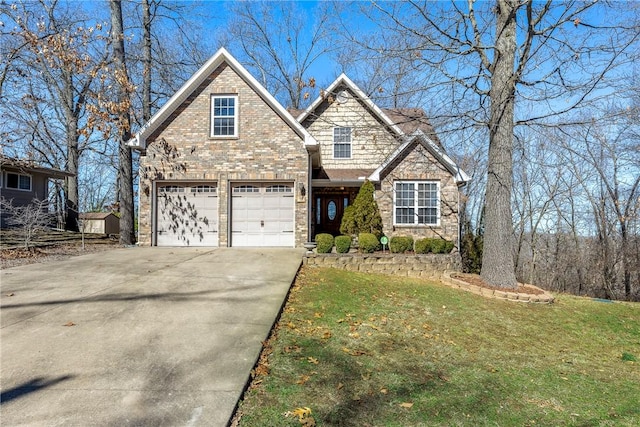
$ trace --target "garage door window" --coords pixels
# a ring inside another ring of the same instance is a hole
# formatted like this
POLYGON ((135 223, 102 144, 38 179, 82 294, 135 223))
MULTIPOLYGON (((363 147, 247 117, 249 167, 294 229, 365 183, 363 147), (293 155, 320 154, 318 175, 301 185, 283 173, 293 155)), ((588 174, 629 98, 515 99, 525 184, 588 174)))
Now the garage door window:
POLYGON ((204 185, 198 185, 200 186, 191 187, 191 193, 215 193, 217 192, 217 188, 212 186, 204 185))
POLYGON ((159 192, 162 193, 184 193, 185 189, 184 187, 180 186, 171 185, 169 186, 160 187, 159 192))
POLYGON ((255 186, 249 185, 240 185, 242 186, 237 186, 233 188, 233 192, 236 193, 255 193, 259 192, 259 188, 255 186))
POLYGON ((266 193, 291 193, 293 189, 289 186, 285 185, 271 185, 273 186, 268 186, 266 189, 266 193))

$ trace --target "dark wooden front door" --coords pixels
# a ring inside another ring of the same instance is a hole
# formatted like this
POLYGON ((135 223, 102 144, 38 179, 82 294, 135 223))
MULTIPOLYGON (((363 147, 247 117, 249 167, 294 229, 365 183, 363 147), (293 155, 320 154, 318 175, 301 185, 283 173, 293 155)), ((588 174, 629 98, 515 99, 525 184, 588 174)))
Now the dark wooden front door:
POLYGON ((316 234, 323 233, 328 233, 335 236, 340 235, 340 227, 344 210, 344 209, 348 204, 349 198, 348 194, 324 194, 316 197, 315 203, 316 213, 316 234))

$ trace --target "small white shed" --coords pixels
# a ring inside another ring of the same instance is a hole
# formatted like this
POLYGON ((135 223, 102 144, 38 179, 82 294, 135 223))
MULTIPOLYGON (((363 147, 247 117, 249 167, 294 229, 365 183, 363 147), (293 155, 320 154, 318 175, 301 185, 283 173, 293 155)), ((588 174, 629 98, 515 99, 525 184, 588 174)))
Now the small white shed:
POLYGON ((119 234, 119 218, 112 213, 98 212, 80 213, 80 217, 82 224, 82 229, 85 233, 108 234, 119 234))

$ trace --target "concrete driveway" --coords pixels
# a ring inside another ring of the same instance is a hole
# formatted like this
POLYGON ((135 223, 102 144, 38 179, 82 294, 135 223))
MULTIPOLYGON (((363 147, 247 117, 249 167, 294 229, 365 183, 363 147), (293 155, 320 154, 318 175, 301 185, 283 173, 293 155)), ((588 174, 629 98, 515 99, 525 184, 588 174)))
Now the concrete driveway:
POLYGON ((292 249, 127 248, 77 257, 65 261, 31 265, 1 271, 0 383, 1 387, 0 423, 4 426, 226 426, 261 350, 261 343, 268 335, 302 260, 303 251, 292 249))

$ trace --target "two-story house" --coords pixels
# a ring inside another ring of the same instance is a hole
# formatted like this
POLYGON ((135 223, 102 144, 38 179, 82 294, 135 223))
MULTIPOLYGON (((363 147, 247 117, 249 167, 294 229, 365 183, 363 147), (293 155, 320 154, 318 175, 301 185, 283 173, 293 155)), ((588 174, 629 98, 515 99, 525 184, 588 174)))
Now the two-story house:
POLYGON ((220 49, 151 119, 135 136, 129 145, 142 152, 140 163, 139 242, 144 245, 177 246, 301 246, 320 232, 338 234, 344 208, 353 202, 360 186, 367 180, 374 182, 385 235, 412 235, 416 237, 440 237, 458 242, 458 189, 470 179, 447 155, 421 109, 382 110, 346 76, 341 74, 305 111, 289 112, 226 50, 220 49))

